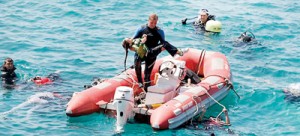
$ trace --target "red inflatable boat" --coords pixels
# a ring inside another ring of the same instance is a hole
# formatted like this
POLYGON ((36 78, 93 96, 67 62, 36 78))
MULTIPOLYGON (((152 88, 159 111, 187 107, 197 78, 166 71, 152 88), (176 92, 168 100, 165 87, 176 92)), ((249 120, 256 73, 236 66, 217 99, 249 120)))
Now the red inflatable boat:
MULTIPOLYGON (((81 92, 77 92, 73 94, 72 98, 67 105, 66 114, 69 116, 78 116, 92 113, 103 110, 115 110, 118 119, 126 115, 126 119, 130 116, 144 115, 149 117, 152 128, 157 129, 172 129, 179 126, 195 116, 201 113, 202 109, 206 109, 216 103, 217 103, 227 95, 232 86, 231 81, 231 73, 229 64, 225 56, 218 52, 192 49, 188 49, 182 56, 175 58, 168 56, 157 60, 151 75, 152 86, 148 87, 148 91, 138 105, 132 97, 137 96, 144 91, 138 88, 137 80, 134 69, 129 69, 118 75, 112 78, 105 80, 99 84, 92 87, 81 92), (203 79, 198 83, 183 82, 182 82, 187 74, 188 69, 203 79)), ((119 124, 125 124, 121 121, 118 121, 119 124)))

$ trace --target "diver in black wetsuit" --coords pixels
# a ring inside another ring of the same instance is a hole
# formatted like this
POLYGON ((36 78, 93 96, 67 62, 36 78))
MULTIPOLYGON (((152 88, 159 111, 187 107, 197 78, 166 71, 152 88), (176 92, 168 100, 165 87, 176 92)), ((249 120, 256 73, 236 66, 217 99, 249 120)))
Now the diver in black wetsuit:
MULTIPOLYGON (((205 27, 207 22, 210 20, 215 20, 215 16, 214 15, 210 15, 207 9, 201 9, 200 11, 199 9, 199 14, 197 19, 192 23, 195 28, 196 31, 204 31, 204 32, 206 31, 205 27)), ((186 18, 182 20, 182 24, 184 25, 188 24, 186 23, 188 19, 189 18, 186 18)))
POLYGON ((244 42, 244 43, 248 43, 255 40, 255 37, 253 33, 249 31, 246 31, 247 32, 243 32, 238 38, 238 40, 244 42), (246 33, 248 32, 248 34, 246 33))
POLYGON ((134 61, 136 74, 138 79, 139 84, 139 88, 144 86, 144 89, 147 93, 147 87, 151 86, 150 76, 157 57, 162 50, 165 49, 173 56, 176 54, 183 55, 183 52, 179 50, 175 47, 170 44, 169 42, 165 41, 165 37, 164 32, 163 30, 156 26, 158 20, 158 16, 155 14, 151 14, 148 20, 148 24, 141 26, 135 33, 132 39, 141 38, 144 36, 147 36, 147 40, 145 42, 146 47, 147 45, 148 51, 147 56, 146 56, 142 58, 136 53, 135 54, 135 59, 134 61), (143 84, 141 70, 141 62, 145 60, 144 80, 144 85, 143 84))
POLYGON ((259 44, 259 43, 256 39, 254 34, 253 33, 249 31, 246 31, 242 33, 234 42, 235 42, 233 46, 236 47, 247 46, 245 45, 259 44))
POLYGON ((15 82, 17 78, 17 76, 15 72, 14 72, 16 69, 14 65, 14 61, 10 58, 6 58, 2 66, 1 67, 1 77, 2 83, 9 85, 13 85, 15 82))

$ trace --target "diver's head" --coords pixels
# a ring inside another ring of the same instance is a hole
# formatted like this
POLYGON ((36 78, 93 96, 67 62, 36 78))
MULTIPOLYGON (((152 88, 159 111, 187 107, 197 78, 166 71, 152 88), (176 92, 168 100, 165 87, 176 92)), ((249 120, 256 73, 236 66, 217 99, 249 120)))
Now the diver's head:
POLYGON ((204 23, 205 24, 207 22, 209 13, 207 9, 203 9, 199 10, 198 20, 202 22, 200 23, 204 23))
POLYGON ((153 13, 154 14, 150 14, 148 20, 148 26, 149 28, 154 29, 156 27, 158 19, 158 16, 157 15, 153 13))
POLYGON ((3 67, 4 67, 8 70, 10 70, 14 69, 14 63, 13 59, 9 58, 6 58, 4 62, 3 67))
POLYGON ((47 78, 48 78, 52 81, 54 81, 60 78, 59 74, 57 73, 52 73, 48 75, 47 78))
POLYGON ((33 80, 39 80, 43 79, 39 76, 37 76, 32 79, 33 80))
POLYGON ((254 34, 250 32, 251 35, 249 35, 248 36, 247 31, 243 33, 242 33, 239 38, 239 40, 246 43, 251 42, 254 38, 255 40, 255 38, 254 34))
POLYGON ((250 42, 252 39, 252 37, 248 36, 244 36, 246 37, 243 37, 242 41, 245 42, 250 42))

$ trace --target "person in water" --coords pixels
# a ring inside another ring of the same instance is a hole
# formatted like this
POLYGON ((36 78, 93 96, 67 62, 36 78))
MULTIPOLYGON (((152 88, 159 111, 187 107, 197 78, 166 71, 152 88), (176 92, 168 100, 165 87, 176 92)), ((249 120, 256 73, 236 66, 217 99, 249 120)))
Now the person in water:
POLYGON ((248 43, 255 40, 255 37, 253 33, 249 31, 250 32, 247 31, 243 32, 238 38, 238 41, 246 43, 248 43), (246 33, 248 32, 248 34, 246 33))
POLYGON ((2 66, 1 67, 1 77, 2 83, 10 85, 13 85, 17 79, 17 76, 15 72, 16 68, 15 68, 13 59, 9 58, 6 58, 2 66))
MULTIPOLYGON (((172 45, 169 42, 165 41, 165 37, 164 32, 161 28, 157 27, 158 16, 155 14, 150 14, 147 24, 140 27, 135 33, 132 39, 129 40, 140 41, 134 45, 130 46, 135 50, 135 60, 134 58, 135 69, 140 88, 144 87, 144 89, 147 93, 147 89, 151 84, 150 76, 157 57, 161 51, 165 49, 166 50, 173 56, 176 54, 183 55, 183 52, 172 45), (144 85, 143 83, 141 71, 141 65, 142 61, 145 61, 144 80, 144 85), (143 50, 143 54, 137 50, 143 50), (141 38, 142 39, 137 39, 137 38, 141 38)), ((128 49, 130 47, 124 47, 128 49)), ((133 43, 135 42, 130 42, 133 43)))
POLYGON ((249 31, 247 31, 243 32, 234 42, 236 43, 234 43, 234 47, 239 47, 251 44, 257 44, 259 43, 256 39, 254 34, 253 33, 249 31))
POLYGON ((210 117, 207 119, 202 119, 202 117, 206 111, 203 112, 203 113, 198 120, 198 122, 199 122, 203 125, 205 130, 206 130, 210 129, 214 127, 228 126, 232 125, 230 124, 230 120, 229 118, 227 109, 224 108, 222 111, 224 113, 225 117, 225 121, 223 121, 219 118, 218 117, 214 118, 215 117, 210 117))
POLYGON ((41 85, 50 84, 54 82, 55 80, 59 79, 59 74, 57 73, 53 73, 49 74, 47 77, 43 77, 37 76, 31 79, 31 81, 35 83, 37 85, 41 85))
MULTIPOLYGON (((199 9, 199 14, 196 20, 192 23, 196 30, 199 30, 206 31, 205 27, 207 22, 210 20, 215 20, 215 16, 214 15, 210 15, 208 10, 206 9, 201 9, 200 11, 199 9)), ((186 18, 182 20, 182 24, 184 25, 188 24, 187 23, 188 18, 186 18)))

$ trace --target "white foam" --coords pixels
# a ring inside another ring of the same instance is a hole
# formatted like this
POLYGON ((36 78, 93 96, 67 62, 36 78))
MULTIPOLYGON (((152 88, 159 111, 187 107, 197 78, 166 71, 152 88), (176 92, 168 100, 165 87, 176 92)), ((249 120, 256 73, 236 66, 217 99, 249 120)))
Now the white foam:
POLYGON ((53 93, 49 92, 41 92, 43 93, 38 93, 31 96, 24 102, 20 104, 15 107, 14 106, 11 110, 1 113, 0 112, 0 116, 4 116, 13 112, 17 110, 30 104, 45 104, 49 102, 43 98, 49 98, 53 99, 55 97, 53 93))
POLYGON ((284 91, 291 94, 292 95, 298 97, 300 97, 300 83, 293 83, 289 85, 284 91))

